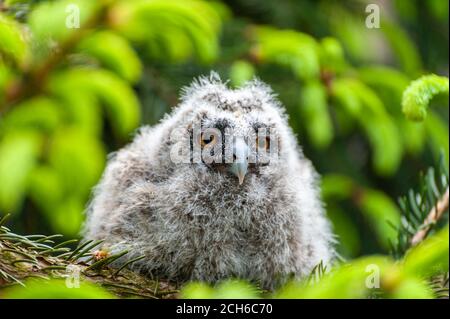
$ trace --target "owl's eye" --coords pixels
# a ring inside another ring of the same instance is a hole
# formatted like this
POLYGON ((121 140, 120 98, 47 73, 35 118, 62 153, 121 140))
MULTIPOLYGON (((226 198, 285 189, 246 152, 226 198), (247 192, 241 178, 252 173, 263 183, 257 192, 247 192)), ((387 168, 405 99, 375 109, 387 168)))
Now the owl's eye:
POLYGON ((263 149, 268 150, 270 147, 270 137, 266 137, 262 138, 257 137, 256 142, 256 144, 259 149, 263 149))
POLYGON ((212 134, 206 134, 202 133, 200 136, 200 143, 202 147, 206 146, 207 145, 213 146, 216 144, 217 138, 212 134))

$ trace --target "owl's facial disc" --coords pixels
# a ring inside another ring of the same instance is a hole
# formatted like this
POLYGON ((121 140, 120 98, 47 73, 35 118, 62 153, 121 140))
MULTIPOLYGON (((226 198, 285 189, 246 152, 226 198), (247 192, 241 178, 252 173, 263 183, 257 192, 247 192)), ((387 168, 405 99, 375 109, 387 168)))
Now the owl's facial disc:
POLYGON ((239 137, 235 141, 233 152, 233 157, 234 161, 228 170, 238 178, 239 185, 242 185, 248 168, 248 162, 249 148, 244 139, 239 137))
POLYGON ((240 186, 244 187, 251 174, 251 181, 274 171, 278 157, 278 137, 275 123, 261 115, 248 115, 244 117, 236 117, 228 112, 223 112, 218 115, 203 112, 194 115, 194 119, 186 122, 187 127, 181 127, 179 134, 175 134, 173 148, 170 153, 173 163, 195 163, 199 173, 204 176, 210 173, 219 174, 240 186), (188 139, 186 132, 189 132, 188 139))

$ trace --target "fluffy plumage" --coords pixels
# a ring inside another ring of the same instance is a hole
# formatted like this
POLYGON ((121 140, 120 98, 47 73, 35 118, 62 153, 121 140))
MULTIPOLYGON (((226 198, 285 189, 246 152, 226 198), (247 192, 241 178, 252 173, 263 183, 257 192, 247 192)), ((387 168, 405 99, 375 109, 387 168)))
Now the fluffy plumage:
POLYGON ((86 239, 103 239, 112 250, 128 249, 131 253, 125 256, 130 259, 142 254, 146 257, 133 265, 136 269, 153 275, 179 281, 198 280, 213 282, 232 276, 258 282, 264 287, 273 288, 292 276, 301 277, 308 274, 321 261, 328 263, 333 259, 332 235, 319 194, 318 177, 310 161, 305 158, 288 124, 284 109, 267 86, 256 79, 235 90, 229 89, 214 72, 207 78, 202 77, 184 90, 180 105, 154 127, 142 127, 132 143, 111 156, 101 181, 96 188, 94 197, 88 209, 84 235, 86 239), (205 126, 226 122, 236 135, 244 135, 253 129, 255 123, 261 123, 276 132, 279 142, 279 156, 271 159, 268 165, 254 167, 248 171, 241 186, 232 172, 201 163, 174 163, 169 156, 172 147, 177 140, 191 139, 192 124, 198 120, 205 126), (173 138, 175 130, 181 132, 173 138))

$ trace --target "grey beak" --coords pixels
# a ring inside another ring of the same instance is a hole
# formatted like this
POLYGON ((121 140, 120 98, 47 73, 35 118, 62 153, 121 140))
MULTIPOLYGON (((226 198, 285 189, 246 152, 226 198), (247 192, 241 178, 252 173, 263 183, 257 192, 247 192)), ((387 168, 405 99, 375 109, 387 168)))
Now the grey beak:
POLYGON ((238 179, 239 185, 242 185, 248 168, 248 161, 249 149, 243 138, 237 138, 234 147, 234 160, 230 168, 230 172, 239 178, 238 179))

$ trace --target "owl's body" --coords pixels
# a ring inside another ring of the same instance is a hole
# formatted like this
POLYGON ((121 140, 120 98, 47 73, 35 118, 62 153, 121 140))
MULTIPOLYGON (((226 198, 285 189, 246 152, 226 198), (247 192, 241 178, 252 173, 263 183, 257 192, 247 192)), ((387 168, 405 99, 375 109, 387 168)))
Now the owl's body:
POLYGON ((255 80, 236 90, 229 90, 214 73, 209 79, 202 78, 186 90, 181 104, 157 126, 142 128, 132 143, 112 156, 90 206, 85 231, 85 239, 104 239, 106 245, 118 250, 129 249, 128 259, 143 255, 144 259, 133 264, 136 269, 157 276, 180 281, 197 280, 212 282, 227 278, 242 278, 261 283, 262 287, 273 288, 292 275, 299 277, 309 274, 312 268, 321 261, 328 263, 333 257, 332 234, 321 203, 316 174, 310 162, 304 158, 289 127, 282 108, 265 85, 255 80), (237 164, 176 163, 170 158, 174 143, 185 140, 192 146, 193 137, 192 126, 199 121, 203 127, 229 127, 235 135, 243 136, 260 125, 270 127, 276 134, 280 148, 267 165, 247 164, 245 172, 240 171, 239 183, 231 166, 237 164))

